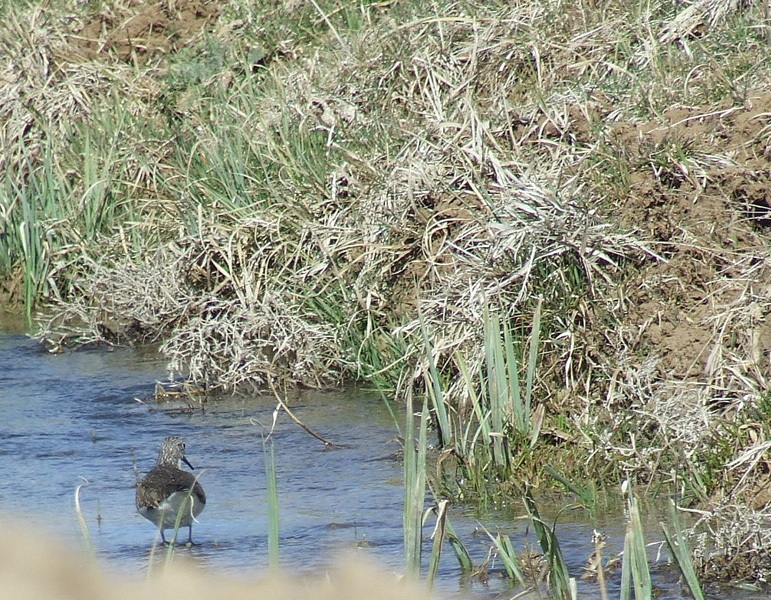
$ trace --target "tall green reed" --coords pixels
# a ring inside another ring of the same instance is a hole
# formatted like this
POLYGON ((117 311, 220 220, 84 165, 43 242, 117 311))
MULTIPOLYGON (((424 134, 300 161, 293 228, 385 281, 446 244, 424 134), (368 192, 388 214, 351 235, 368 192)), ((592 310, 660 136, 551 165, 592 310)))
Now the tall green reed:
POLYGON ((526 489, 523 500, 540 545, 549 566, 548 582, 552 597, 558 600, 575 600, 577 596, 576 581, 570 575, 557 537, 553 529, 549 528, 541 518, 530 489, 526 489))
MULTIPOLYGON (((52 157, 49 152, 44 159, 43 180, 26 181, 20 174, 12 169, 7 169, 0 190, 0 206, 6 222, 4 235, 0 236, 0 253, 3 275, 8 275, 15 267, 20 266, 22 290, 22 295, 29 320, 37 299, 46 292, 46 277, 50 270, 51 256, 51 246, 58 238, 50 234, 47 216, 52 214, 54 222, 62 217, 57 213, 58 205, 55 198, 51 198, 45 188, 53 186, 53 182, 45 180, 50 171, 52 157)), ((20 171, 32 159, 24 157, 20 171)))
POLYGON ((651 600, 653 592, 649 569, 639 504, 633 493, 631 482, 626 479, 624 487, 628 496, 627 501, 628 521, 624 544, 624 558, 622 566, 621 600, 627 600, 631 598, 631 590, 633 586, 635 600, 651 600))
POLYGON ((445 543, 449 543, 463 574, 473 571, 473 563, 469 553, 457 535, 449 518, 449 500, 437 500, 431 489, 437 504, 424 511, 426 494, 429 489, 426 466, 427 456, 427 442, 428 402, 424 395, 417 433, 412 389, 408 389, 405 412, 404 439, 404 501, 403 524, 405 559, 405 568, 408 577, 415 581, 419 580, 422 562, 423 528, 427 520, 433 513, 436 517, 426 579, 427 584, 432 587, 436 578, 445 543))
POLYGON ((434 357, 427 327, 423 325, 422 330, 428 366, 425 384, 438 425, 442 446, 453 451, 461 474, 461 493, 468 489, 485 502, 495 493, 491 481, 509 481, 512 475, 530 456, 539 439, 545 413, 543 404, 533 408, 533 393, 540 341, 541 305, 540 301, 536 308, 527 342, 526 362, 523 363, 521 348, 524 344, 517 337, 506 320, 501 318, 497 312, 485 309, 483 313, 484 323, 484 361, 468 360, 460 350, 453 357, 458 369, 460 381, 469 400, 470 411, 455 411, 449 407, 434 357), (524 383, 520 371, 524 374, 524 383))
POLYGON ((435 359, 432 345, 430 341, 425 322, 421 315, 421 331, 423 338, 425 355, 429 367, 428 371, 424 376, 426 389, 430 391, 429 396, 437 418, 439 433, 440 445, 446 448, 451 446, 454 436, 448 408, 435 359))
POLYGON ((486 308, 483 315, 485 326, 485 342, 486 375, 489 403, 493 426, 496 431, 502 432, 506 426, 512 425, 516 432, 528 439, 530 446, 534 446, 537 441, 539 431, 537 423, 533 421, 532 394, 538 357, 540 337, 542 300, 539 301, 534 312, 530 335, 528 341, 527 360, 524 364, 525 370, 525 387, 522 391, 519 372, 520 364, 520 353, 508 322, 501 319, 499 315, 486 308))
POLYGON ((423 513, 426 490, 426 462, 428 409, 427 402, 424 398, 417 435, 415 429, 415 421, 412 390, 408 387, 406 406, 406 418, 404 430, 404 486, 405 492, 403 518, 405 565, 407 576, 413 580, 419 580, 422 554, 422 535, 423 513))
POLYGON ((693 564, 692 555, 684 533, 681 526, 677 512, 677 508, 674 502, 670 500, 669 508, 670 510, 670 520, 675 533, 673 535, 665 524, 661 523, 667 545, 691 593, 695 600, 704 600, 705 597, 693 564))
POLYGON ((267 494, 268 520, 268 544, 269 564, 272 569, 278 569, 280 560, 279 525, 279 508, 278 489, 275 462, 274 446, 272 436, 263 439, 263 455, 265 467, 267 494))

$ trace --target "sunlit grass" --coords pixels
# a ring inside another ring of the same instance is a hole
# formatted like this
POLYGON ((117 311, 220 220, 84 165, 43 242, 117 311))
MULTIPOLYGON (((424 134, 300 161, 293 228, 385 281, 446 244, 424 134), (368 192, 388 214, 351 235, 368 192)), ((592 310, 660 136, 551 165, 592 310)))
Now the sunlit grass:
POLYGON ((485 502, 495 499, 500 493, 490 481, 490 473, 495 473, 497 480, 506 483, 527 464, 538 442, 545 415, 545 407, 541 404, 533 408, 532 394, 539 354, 541 303, 535 309, 530 331, 525 342, 513 334, 508 323, 497 314, 486 309, 483 313, 484 331, 484 356, 473 369, 459 351, 453 358, 460 372, 459 384, 463 386, 470 409, 462 412, 453 409, 436 367, 428 332, 424 325, 423 334, 428 364, 424 379, 435 413, 442 447, 452 451, 455 460, 450 462, 451 468, 456 462, 462 474, 462 485, 454 493, 461 496, 468 494, 485 502))

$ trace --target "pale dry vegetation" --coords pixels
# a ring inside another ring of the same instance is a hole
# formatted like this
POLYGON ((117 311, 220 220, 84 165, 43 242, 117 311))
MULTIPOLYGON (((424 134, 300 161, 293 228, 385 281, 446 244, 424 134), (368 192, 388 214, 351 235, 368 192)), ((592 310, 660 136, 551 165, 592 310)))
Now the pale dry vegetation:
MULTIPOLYGON (((723 548, 724 516, 765 506, 771 340, 768 235, 771 90, 765 4, 708 0, 680 7, 667 2, 392 3, 294 2, 258 7, 238 2, 105 2, 98 8, 72 0, 55 9, 38 3, 5 7, 0 25, 3 72, 0 88, 0 210, 0 262, 8 297, 46 308, 41 337, 54 344, 161 342, 172 370, 206 386, 232 389, 269 384, 327 386, 366 378, 384 388, 422 382, 431 362, 439 366, 450 406, 464 410, 470 390, 458 367, 484 364, 484 310, 500 315, 523 340, 539 300, 544 304, 536 399, 546 414, 538 449, 572 475, 614 484, 630 474, 640 483, 665 483, 706 510, 716 547, 723 548), (425 330, 435 357, 427 360, 425 330)), ((736 550, 743 522, 729 520, 736 550)))
POLYGON ((425 590, 378 569, 360 558, 341 557, 337 564, 325 574, 311 577, 274 573, 245 578, 209 573, 179 557, 174 564, 146 579, 120 577, 83 556, 69 545, 6 520, 2 529, 10 535, 0 547, 0 584, 6 598, 34 598, 38 600, 119 600, 126 599, 137 600, 161 597, 171 600, 208 600, 214 597, 241 600, 260 598, 291 600, 313 597, 322 600, 365 598, 370 599, 417 600, 431 597, 425 590))

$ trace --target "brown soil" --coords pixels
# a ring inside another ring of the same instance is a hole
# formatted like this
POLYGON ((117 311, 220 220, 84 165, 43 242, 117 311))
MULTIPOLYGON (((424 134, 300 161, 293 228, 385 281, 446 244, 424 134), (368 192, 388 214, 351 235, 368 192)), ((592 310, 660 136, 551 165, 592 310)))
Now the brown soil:
MULTIPOLYGON (((702 378, 709 372, 708 359, 715 344, 720 342, 715 312, 766 295, 768 269, 760 264, 753 281, 739 280, 737 264, 763 260, 759 255, 771 221, 769 123, 771 119, 771 92, 748 96, 744 106, 703 107, 673 109, 665 114, 663 120, 639 125, 619 122, 611 129, 611 147, 632 165, 627 196, 618 200, 621 221, 640 230, 659 245, 653 249, 667 261, 651 263, 628 290, 628 326, 635 332, 632 340, 640 349, 654 352, 660 359, 660 375, 677 379, 702 378)), ((753 343, 756 357, 768 357, 771 350, 771 325, 764 323, 767 308, 761 303, 754 318, 753 343)), ((757 366, 768 372, 767 359, 757 366)))
POLYGON ((124 61, 137 60, 142 62, 177 51, 193 42, 204 32, 210 29, 220 11, 220 3, 213 0, 167 0, 160 2, 149 2, 145 0, 131 0, 117 10, 105 10, 87 17, 81 26, 69 37, 69 45, 73 53, 69 58, 74 62, 81 60, 92 60, 104 53, 113 53, 124 61))

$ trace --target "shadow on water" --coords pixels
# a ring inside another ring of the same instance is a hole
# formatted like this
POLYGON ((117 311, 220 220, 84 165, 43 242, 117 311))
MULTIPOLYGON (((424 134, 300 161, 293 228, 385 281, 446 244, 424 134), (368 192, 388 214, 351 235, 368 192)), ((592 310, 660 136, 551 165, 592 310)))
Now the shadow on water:
MULTIPOLYGON (((177 551, 214 572, 244 575, 262 573, 268 566, 266 493, 262 438, 272 422, 275 402, 272 396, 224 397, 201 408, 139 402, 152 392, 153 382, 166 378, 164 363, 153 352, 130 349, 71 352, 48 354, 22 333, 0 333, 0 408, 3 424, 0 447, 4 470, 0 485, 0 511, 33 523, 81 548, 85 547, 74 507, 75 487, 88 480, 79 497, 97 554, 117 572, 144 573, 157 531, 134 510, 134 486, 138 478, 153 466, 161 440, 169 433, 185 437, 188 454, 208 495, 208 506, 192 529, 196 546, 177 551)), ((274 433, 279 498, 282 566, 293 572, 308 573, 326 569, 345 550, 363 551, 392 571, 403 572, 402 494, 402 466, 397 454, 401 449, 392 417, 377 395, 357 390, 303 392, 291 400, 291 409, 300 419, 337 446, 328 448, 282 415, 274 433)), ((450 516, 460 539, 467 545, 477 565, 488 555, 489 540, 478 524, 509 534, 517 549, 537 546, 518 502, 512 512, 479 515, 469 508, 455 507, 450 516)), ((592 548, 592 529, 601 529, 610 537, 606 557, 622 549, 625 523, 621 510, 589 521, 585 514, 574 510, 559 516, 558 536, 573 575, 579 576, 592 548)), ((442 594, 510 597, 512 591, 498 574, 503 566, 492 561, 491 578, 484 584, 463 582, 449 548, 444 554, 437 587, 442 594)), ((669 569, 656 576, 661 598, 685 598, 669 569)), ((593 584, 581 583, 578 590, 586 597, 600 597, 593 584)), ((649 541, 662 539, 656 523, 651 523, 649 541)), ((429 521, 425 533, 426 540, 432 529, 429 521)), ((619 592, 611 586, 611 599, 619 592)))

